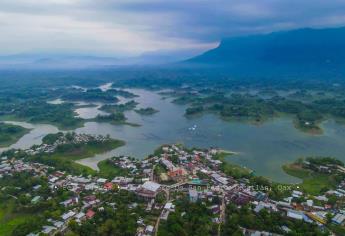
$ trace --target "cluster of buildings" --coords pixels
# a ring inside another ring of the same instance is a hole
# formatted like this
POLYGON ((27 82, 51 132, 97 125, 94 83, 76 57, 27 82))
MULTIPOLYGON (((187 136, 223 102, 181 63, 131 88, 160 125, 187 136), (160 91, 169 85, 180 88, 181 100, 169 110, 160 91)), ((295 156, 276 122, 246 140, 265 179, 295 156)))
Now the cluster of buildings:
MULTIPOLYGON (((41 232, 48 234, 52 234, 56 232, 65 232, 68 227, 68 221, 73 220, 80 224, 89 219, 93 218, 105 203, 98 199, 99 194, 108 193, 115 189, 120 189, 134 193, 139 198, 146 202, 146 212, 160 211, 156 223, 146 224, 140 216, 137 221, 138 227, 137 235, 141 236, 152 235, 157 231, 161 220, 167 220, 170 213, 175 211, 174 198, 176 193, 188 196, 190 202, 201 201, 207 203, 209 208, 214 215, 212 221, 217 224, 224 222, 226 204, 233 203, 240 207, 246 204, 252 204, 254 213, 258 213, 263 209, 273 212, 280 212, 288 218, 317 224, 323 228, 331 214, 331 220, 334 224, 343 225, 345 221, 345 210, 327 203, 331 195, 340 198, 345 196, 345 179, 336 189, 319 196, 310 196, 298 190, 291 190, 291 195, 280 201, 271 200, 266 192, 250 187, 248 179, 235 179, 221 172, 222 161, 216 157, 219 153, 218 149, 198 150, 187 150, 177 145, 162 146, 161 152, 144 160, 140 161, 127 157, 118 157, 110 159, 111 163, 120 168, 128 170, 126 176, 118 176, 112 179, 88 176, 75 176, 59 171, 51 171, 51 167, 37 163, 30 163, 19 160, 2 157, 0 165, 0 178, 6 175, 11 175, 17 172, 29 171, 35 176, 46 176, 50 190, 55 191, 60 188, 67 189, 73 193, 70 198, 58 203, 66 209, 58 220, 48 219, 41 232), (158 195, 164 197, 163 202, 157 202, 158 195)), ((38 195, 32 195, 31 205, 46 200, 38 195)), ((77 140, 84 142, 91 137, 76 134, 77 140)), ((261 232, 250 229, 243 229, 243 232, 250 232, 250 236, 261 232)), ((262 232, 257 235, 275 235, 268 232, 262 232)), ((40 186, 33 186, 33 193, 40 188, 40 186)), ((117 202, 107 203, 115 208, 117 202)), ((283 226, 286 232, 290 230, 287 226, 283 226)))
POLYGON ((81 134, 73 133, 67 133, 65 134, 61 133, 57 138, 54 143, 51 144, 43 143, 40 145, 35 145, 25 150, 26 153, 30 155, 35 155, 41 153, 53 153, 56 149, 59 146, 67 144, 86 144, 92 142, 99 142, 101 143, 109 140, 110 138, 100 135, 81 134))
MULTIPOLYGON (((288 218, 294 219, 316 224, 322 228, 328 222, 326 217, 332 216, 331 220, 333 224, 344 225, 345 221, 345 210, 338 206, 328 204, 328 198, 334 196, 338 198, 343 198, 345 193, 345 180, 334 190, 326 192, 323 196, 311 196, 300 191, 291 189, 291 196, 287 197, 281 201, 277 201, 270 199, 267 193, 259 190, 250 186, 248 179, 243 179, 237 180, 224 174, 220 169, 221 161, 215 156, 220 152, 216 149, 187 151, 183 148, 176 145, 162 147, 162 152, 158 155, 150 158, 151 167, 154 169, 157 165, 164 170, 154 174, 150 182, 146 183, 136 190, 137 194, 148 199, 154 199, 157 195, 157 193, 163 190, 168 191, 170 195, 177 191, 187 193, 191 202, 201 201, 210 202, 214 196, 223 200, 217 204, 211 206, 213 212, 217 215, 213 220, 218 223, 224 221, 224 206, 229 203, 233 203, 240 206, 251 203, 254 207, 254 212, 257 213, 264 209, 274 212, 280 212, 288 218)), ((169 212, 163 209, 161 219, 167 219, 169 212)), ((290 231, 285 225, 284 227, 286 232, 290 231)), ((169 203, 171 199, 166 198, 169 203)), ((250 229, 243 230, 249 232, 250 229)))
POLYGON ((16 173, 27 171, 31 172, 35 175, 44 175, 46 172, 47 174, 48 166, 38 163, 27 163, 21 160, 10 159, 6 156, 2 156, 4 157, 1 157, 0 168, 0 178, 1 178, 6 175, 12 175, 16 173))

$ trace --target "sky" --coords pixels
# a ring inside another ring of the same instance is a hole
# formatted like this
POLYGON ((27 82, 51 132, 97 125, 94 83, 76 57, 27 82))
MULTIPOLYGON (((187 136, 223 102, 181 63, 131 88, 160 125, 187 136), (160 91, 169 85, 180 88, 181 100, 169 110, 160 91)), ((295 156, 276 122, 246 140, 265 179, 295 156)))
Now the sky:
POLYGON ((189 52, 198 53, 217 46, 222 38, 240 35, 263 33, 307 27, 319 28, 345 26, 345 0, 0 0, 0 55, 5 55, 23 53, 77 53, 90 55, 133 56, 153 52, 189 52))

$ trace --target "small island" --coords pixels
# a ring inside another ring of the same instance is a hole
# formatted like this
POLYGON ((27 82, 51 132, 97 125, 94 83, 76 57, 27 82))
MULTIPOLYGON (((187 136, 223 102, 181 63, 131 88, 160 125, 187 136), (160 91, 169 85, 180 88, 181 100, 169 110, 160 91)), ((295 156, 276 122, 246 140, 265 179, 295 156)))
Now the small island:
POLYGON ((0 147, 6 147, 11 145, 11 144, 15 143, 24 135, 29 132, 29 129, 24 128, 20 126, 9 124, 5 124, 7 123, 0 122, 0 147))
POLYGON ((115 125, 126 125, 135 126, 139 126, 138 124, 132 123, 126 121, 127 119, 123 112, 116 112, 114 113, 113 113, 105 115, 97 115, 97 116, 94 120, 98 122, 106 122, 115 125))
POLYGON ((158 112, 159 112, 159 111, 151 107, 147 107, 149 108, 145 108, 135 109, 134 111, 139 114, 144 115, 152 115, 158 112))
POLYGON ((110 113, 121 112, 127 111, 135 109, 138 104, 138 103, 133 100, 132 100, 122 104, 106 104, 102 106, 101 106, 100 110, 110 113))

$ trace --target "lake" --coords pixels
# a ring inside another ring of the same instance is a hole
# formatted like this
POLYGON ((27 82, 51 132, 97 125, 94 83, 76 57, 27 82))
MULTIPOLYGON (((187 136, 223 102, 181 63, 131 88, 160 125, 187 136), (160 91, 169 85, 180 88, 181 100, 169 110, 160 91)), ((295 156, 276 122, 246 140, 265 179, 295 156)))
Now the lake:
MULTIPOLYGON (((141 127, 135 127, 127 125, 112 125, 107 123, 87 122, 84 127, 76 129, 77 133, 102 134, 108 134, 112 137, 126 141, 126 145, 112 151, 79 161, 81 163, 96 168, 98 162, 116 155, 128 155, 142 159, 152 152, 159 146, 163 144, 181 143, 189 147, 216 147, 240 153, 227 158, 232 162, 255 170, 255 175, 262 175, 277 181, 288 183, 299 182, 296 178, 289 176, 282 171, 281 166, 288 162, 292 162, 302 156, 313 156, 320 155, 333 156, 345 162, 345 126, 340 125, 331 120, 327 121, 322 124, 324 135, 315 136, 303 133, 294 128, 291 118, 285 117, 275 119, 258 126, 239 122, 230 122, 224 121, 211 114, 196 117, 191 119, 184 117, 185 106, 171 103, 171 99, 164 99, 157 93, 141 89, 128 89, 126 90, 140 96, 133 99, 139 102, 138 108, 152 107, 160 111, 156 115, 144 116, 132 111, 125 112, 129 122, 138 123, 141 127)), ((28 134, 22 137, 14 147, 28 147, 32 137, 32 144, 37 144, 44 133, 57 132, 56 128, 49 125, 34 125, 33 130, 28 134)), ((83 112, 90 114, 98 113, 97 108, 91 107, 83 112)))

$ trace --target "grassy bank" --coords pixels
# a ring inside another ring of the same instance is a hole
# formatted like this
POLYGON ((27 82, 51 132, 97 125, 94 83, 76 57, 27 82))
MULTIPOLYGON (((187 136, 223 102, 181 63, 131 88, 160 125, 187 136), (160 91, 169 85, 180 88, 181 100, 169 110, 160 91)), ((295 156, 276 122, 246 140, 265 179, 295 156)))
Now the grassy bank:
POLYGON ((295 163, 291 164, 287 164, 282 167, 285 172, 290 175, 301 179, 302 183, 299 185, 301 189, 307 193, 314 195, 317 195, 322 193, 325 189, 334 188, 336 185, 336 181, 333 175, 331 174, 326 174, 320 173, 307 169, 303 168, 302 165, 295 163))

